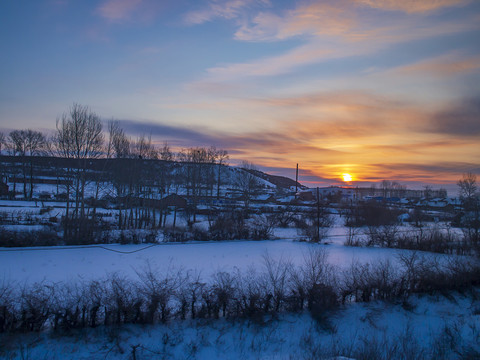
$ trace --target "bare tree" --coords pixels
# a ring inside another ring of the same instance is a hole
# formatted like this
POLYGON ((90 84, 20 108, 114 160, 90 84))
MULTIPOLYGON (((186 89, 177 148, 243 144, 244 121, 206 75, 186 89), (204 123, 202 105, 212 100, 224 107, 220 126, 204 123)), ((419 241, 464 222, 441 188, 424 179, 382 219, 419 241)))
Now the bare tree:
POLYGON ((130 142, 120 125, 119 121, 110 120, 108 124, 109 139, 107 149, 107 157, 124 158, 129 157, 130 151, 130 142))
POLYGON ((119 218, 118 225, 121 229, 125 227, 126 221, 127 208, 130 204, 130 198, 126 195, 131 193, 129 185, 131 181, 132 177, 137 175, 132 171, 125 171, 125 159, 130 157, 130 141, 121 127, 119 121, 111 120, 108 123, 108 131, 109 135, 107 149, 107 157, 115 159, 110 170, 112 174, 111 179, 114 188, 116 192, 114 196, 118 202, 119 218))
POLYGON ((228 152, 225 150, 220 149, 218 150, 217 150, 215 155, 215 159, 218 165, 217 178, 217 199, 221 198, 220 197, 220 193, 221 177, 222 171, 226 165, 228 165, 227 160, 228 162, 229 157, 228 152))
POLYGON ((194 148, 182 149, 178 155, 179 161, 183 162, 182 170, 184 173, 187 191, 187 195, 191 200, 191 206, 189 210, 193 215, 193 220, 190 220, 190 216, 188 216, 190 225, 196 221, 196 211, 198 202, 200 197, 207 194, 208 188, 208 180, 209 170, 212 165, 208 149, 201 147, 196 147, 194 148))
POLYGON ((2 154, 2 151, 6 144, 6 138, 3 132, 0 132, 0 154, 2 154))
POLYGON ((464 202, 468 202, 472 200, 474 198, 477 191, 477 178, 475 174, 468 172, 470 173, 465 173, 462 175, 462 179, 457 182, 458 188, 459 186, 459 193, 460 199, 464 202))
POLYGON ((433 195, 433 189, 430 185, 426 185, 424 188, 424 197, 428 200, 432 199, 433 195))
MULTIPOLYGON (((56 126, 57 130, 54 139, 55 146, 57 154, 66 158, 75 160, 75 167, 73 168, 75 197, 75 206, 73 216, 75 226, 72 229, 67 226, 65 236, 73 235, 74 241, 79 241, 79 237, 80 229, 85 230, 86 226, 84 223, 86 219, 85 206, 85 191, 87 180, 88 159, 99 158, 103 153, 103 148, 104 136, 102 132, 102 124, 99 116, 92 111, 86 106, 74 103, 68 111, 63 114, 61 118, 57 120, 56 126), (73 229, 73 234, 69 232, 73 229)), ((68 211, 67 213, 67 225, 68 223, 68 211)))
POLYGON ((306 236, 307 240, 313 242, 319 242, 326 238, 329 230, 333 223, 333 219, 329 212, 329 210, 326 202, 318 200, 316 205, 314 208, 307 210, 303 212, 302 221, 297 222, 301 233, 306 236))
POLYGON ((158 153, 153 145, 151 140, 151 136, 142 135, 135 141, 130 143, 131 147, 130 152, 131 156, 141 159, 158 159, 158 153))
POLYGON ((40 154, 45 147, 46 140, 44 135, 40 132, 29 129, 25 130, 15 130, 9 133, 9 140, 14 153, 21 157, 23 180, 23 187, 24 197, 32 199, 34 186, 33 183, 33 161, 32 157, 40 154), (29 190, 27 196, 27 178, 29 178, 29 190))
POLYGON ((464 228, 464 233, 467 241, 474 245, 479 251, 478 246, 480 242, 480 197, 477 191, 477 178, 475 174, 471 173, 463 174, 462 179, 457 182, 459 189, 459 193, 464 209, 464 213, 462 221, 464 228))
POLYGON ((169 146, 168 142, 164 142, 163 146, 161 147, 159 151, 160 159, 166 161, 173 161, 174 159, 174 154, 171 150, 170 146, 169 146))
POLYGON ((258 191, 260 187, 260 183, 257 176, 254 174, 256 170, 255 166, 251 163, 244 161, 241 166, 241 167, 236 175, 234 182, 237 189, 241 192, 244 203, 245 216, 248 214, 249 207, 251 199, 258 191))
MULTIPOLYGON (((6 171, 6 167, 3 162, 2 162, 0 166, 0 170, 1 172, 0 177, 0 181, 3 181, 4 176, 5 178, 5 184, 9 183, 8 182, 8 176, 6 171)), ((0 155, 3 155, 3 149, 6 147, 7 143, 6 138, 3 132, 0 132, 0 155)))

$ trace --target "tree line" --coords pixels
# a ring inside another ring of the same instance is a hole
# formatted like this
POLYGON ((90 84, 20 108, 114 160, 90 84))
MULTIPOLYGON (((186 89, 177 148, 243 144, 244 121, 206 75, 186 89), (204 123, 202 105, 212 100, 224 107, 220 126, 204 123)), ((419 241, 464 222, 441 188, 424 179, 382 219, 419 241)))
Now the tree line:
MULTIPOLYGON (((92 237, 97 223, 97 206, 105 189, 112 184, 115 191, 114 197, 118 200, 119 217, 118 224, 119 229, 151 227, 161 226, 165 219, 164 210, 147 204, 143 199, 158 199, 171 192, 176 193, 180 187, 186 188, 188 198, 193 200, 191 208, 195 209, 201 196, 220 197, 220 188, 225 167, 228 163, 229 156, 227 151, 213 146, 186 148, 175 154, 166 142, 160 147, 155 146, 149 136, 142 135, 135 139, 128 137, 118 121, 108 121, 105 132, 100 117, 87 107, 79 104, 73 104, 56 122, 56 128, 54 134, 48 137, 41 132, 29 129, 12 131, 6 136, 0 133, 0 150, 5 149, 6 153, 16 158, 10 169, 3 169, 3 175, 13 181, 13 194, 17 191, 17 184, 23 185, 23 195, 25 199, 33 199, 35 185, 34 176, 34 156, 51 156, 70 160, 65 167, 56 167, 57 177, 61 185, 66 207, 64 219, 64 238, 75 241, 92 237), (113 159, 117 161, 105 162, 105 168, 100 171, 91 171, 90 162, 95 159, 113 159), (155 166, 148 160, 162 160, 155 162, 155 166)), ((196 212, 192 210, 192 222, 196 221, 196 212)))

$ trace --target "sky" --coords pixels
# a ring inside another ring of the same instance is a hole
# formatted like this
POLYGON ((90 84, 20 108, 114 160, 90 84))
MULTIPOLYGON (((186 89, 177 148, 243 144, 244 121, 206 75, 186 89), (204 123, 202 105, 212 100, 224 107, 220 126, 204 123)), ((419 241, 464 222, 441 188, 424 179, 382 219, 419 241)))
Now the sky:
POLYGON ((166 141, 175 149, 196 146, 213 146, 228 150, 231 164, 246 160, 271 173, 294 177, 297 162, 300 169, 300 181, 308 186, 338 185, 346 172, 354 178, 348 184, 362 186, 385 179, 394 180, 412 187, 454 185, 464 172, 480 173, 480 0, 97 0, 1 0, 0 5, 0 129, 7 133, 13 129, 30 128, 47 132, 55 130, 55 121, 75 103, 88 106, 104 120, 116 119, 132 138, 144 134, 160 144, 166 141))

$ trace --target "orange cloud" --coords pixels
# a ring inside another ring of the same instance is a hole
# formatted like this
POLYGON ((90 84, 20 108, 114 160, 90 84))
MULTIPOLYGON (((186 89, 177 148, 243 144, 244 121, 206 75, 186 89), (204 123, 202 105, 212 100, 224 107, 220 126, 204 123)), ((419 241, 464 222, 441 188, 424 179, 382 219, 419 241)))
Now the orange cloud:
MULTIPOLYGON (((303 169, 309 169, 309 181, 320 179, 335 181, 344 173, 351 173, 357 181, 374 181, 386 178, 400 180, 438 182, 450 181, 454 183, 462 172, 480 168, 478 156, 478 128, 475 122, 478 117, 479 103, 472 100, 435 111, 425 111, 421 105, 369 92, 337 91, 293 97, 257 99, 244 99, 244 104, 259 109, 254 121, 257 125, 233 130, 220 124, 208 123, 208 130, 196 123, 189 126, 188 130, 166 126, 158 126, 158 133, 164 140, 169 133, 179 146, 214 145, 229 150, 233 163, 246 159, 262 167, 275 168, 284 168, 286 164, 300 163, 303 169), (282 116, 269 124, 269 109, 274 109, 282 116), (472 135, 472 126, 476 129, 477 133, 472 135)), ((155 126, 150 124, 146 127, 151 133, 155 126)), ((197 109, 198 114, 203 110, 197 109)))
POLYGON ((480 18, 476 13, 461 21, 449 19, 429 21, 428 16, 416 17, 400 16, 383 21, 377 17, 373 19, 367 14, 361 12, 359 7, 355 7, 347 0, 339 0, 335 2, 318 2, 298 5, 295 9, 278 14, 270 12, 262 12, 255 16, 252 21, 243 21, 235 35, 236 40, 257 42, 278 41, 300 36, 306 42, 283 53, 256 59, 241 63, 224 64, 207 69, 207 78, 200 81, 221 82, 254 77, 273 76, 293 72, 307 65, 316 64, 329 60, 371 54, 393 44, 480 29, 480 18))
POLYGON ((348 33, 357 26, 356 14, 348 9, 344 0, 338 0, 336 3, 332 4, 326 2, 301 5, 294 9, 286 12, 282 17, 271 13, 263 12, 254 17, 251 24, 244 24, 235 34, 235 38, 246 41, 250 41, 281 40, 300 35, 329 36, 337 36, 344 35, 348 33))
MULTIPOLYGON (((294 163, 299 162, 319 177, 335 179, 345 172, 352 173, 360 182, 386 178, 403 179, 422 181, 429 179, 433 182, 441 180, 455 181, 463 170, 480 166, 474 149, 478 146, 476 138, 469 135, 461 136, 452 136, 447 132, 439 132, 437 114, 427 111, 416 105, 369 93, 337 92, 304 97, 265 100, 266 106, 281 107, 285 113, 285 118, 275 130, 266 137, 270 140, 264 142, 260 134, 256 134, 257 142, 243 148, 243 155, 263 166, 280 166, 285 163, 294 163), (281 161, 277 161, 267 155, 273 153, 282 155, 281 161), (438 161, 439 157, 450 166, 442 168, 438 161), (275 134, 288 134, 288 136, 277 136, 275 134)), ((245 139, 254 138, 254 134, 246 134, 245 139)), ((475 106, 468 114, 475 115, 475 106)), ((447 127, 445 119, 442 124, 447 127)), ((250 142, 246 140, 244 146, 250 142)))
POLYGON ((449 54, 434 58, 420 61, 415 63, 390 70, 389 72, 404 75, 412 75, 416 76, 420 75, 429 74, 440 77, 448 76, 467 73, 480 69, 480 55, 469 57, 462 56, 456 53, 454 54, 449 54))

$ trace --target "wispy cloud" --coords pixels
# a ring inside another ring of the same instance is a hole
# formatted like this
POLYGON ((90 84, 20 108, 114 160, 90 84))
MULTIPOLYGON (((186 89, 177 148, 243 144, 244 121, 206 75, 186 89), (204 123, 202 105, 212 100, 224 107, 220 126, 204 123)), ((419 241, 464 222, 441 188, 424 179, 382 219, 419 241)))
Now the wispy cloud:
POLYGON ((197 146, 208 146, 213 145, 231 150, 239 154, 247 154, 252 157, 252 148, 258 153, 257 157, 265 157, 267 153, 269 158, 276 157, 278 161, 282 161, 278 154, 287 154, 292 151, 291 147, 286 146, 286 144, 294 144, 295 151, 313 151, 321 152, 325 155, 338 153, 334 150, 324 149, 306 144, 304 144, 296 138, 296 134, 286 135, 281 132, 251 132, 238 135, 227 132, 217 131, 206 131, 201 127, 191 127, 188 129, 184 127, 161 124, 151 121, 119 120, 120 123, 127 133, 135 136, 143 134, 151 135, 154 138, 170 141, 180 147, 197 146))
POLYGON ((400 180, 423 180, 436 183, 445 179, 458 179, 463 172, 480 172, 480 167, 478 163, 445 161, 439 162, 434 162, 421 164, 403 163, 383 163, 371 164, 372 168, 377 168, 378 173, 384 173, 395 174, 395 177, 400 180))
POLYGON ((246 41, 271 41, 282 40, 297 36, 345 36, 351 32, 357 25, 358 20, 355 12, 348 8, 345 0, 339 0, 334 3, 327 2, 309 3, 302 3, 294 9, 285 11, 280 15, 270 12, 262 12, 255 16, 251 22, 243 24, 235 34, 235 39, 246 41))
POLYGON ((208 74, 216 81, 224 81, 253 76, 271 76, 284 74, 289 72, 300 66, 316 63, 320 59, 325 59, 332 56, 332 50, 322 48, 313 43, 307 45, 298 47, 293 50, 279 56, 267 57, 250 62, 233 64, 211 68, 207 70, 208 74))
POLYGON ((451 76, 461 74, 469 73, 480 69, 480 55, 470 56, 456 52, 418 61, 418 62, 406 65, 391 69, 388 72, 392 74, 419 76, 423 76, 427 74, 439 77, 451 76))
POLYGON ((103 0, 103 2, 97 7, 96 12, 99 16, 112 23, 120 23, 131 22, 148 23, 157 17, 165 7, 170 6, 168 2, 152 0, 103 0))
POLYGON ((429 12, 437 10, 444 8, 456 6, 462 6, 467 4, 471 2, 471 0, 401 0, 354 0, 356 3, 366 5, 370 7, 386 10, 393 10, 402 11, 408 13, 422 13, 429 12))
POLYGON ((335 2, 300 3, 296 8, 284 11, 280 14, 265 11, 261 12, 250 21, 244 21, 235 34, 236 40, 259 42, 284 40, 297 37, 304 42, 280 54, 267 56, 240 63, 225 64, 207 69, 207 78, 201 81, 229 81, 246 77, 273 76, 294 72, 307 65, 316 64, 329 60, 371 54, 396 44, 480 29, 480 17, 475 13, 459 21, 457 19, 431 20, 427 14, 411 17, 405 15, 383 20, 373 19, 346 0, 339 0, 335 2))
MULTIPOLYGON (((299 36, 310 38, 336 37, 348 42, 369 41, 373 38, 377 41, 398 41, 409 40, 415 37, 438 35, 458 31, 462 29, 475 27, 467 17, 461 22, 440 21, 436 19, 435 23, 429 21, 429 12, 415 16, 403 15, 387 16, 383 19, 361 11, 361 7, 352 6, 351 0, 338 0, 334 2, 300 2, 298 6, 290 10, 286 10, 279 14, 271 12, 261 12, 254 17, 252 21, 243 24, 235 34, 237 40, 252 41, 277 41, 299 36)), ((365 0, 356 3, 367 4, 383 9, 388 9, 387 3, 404 9, 440 8, 455 4, 465 4, 469 2, 456 0, 434 1, 387 1, 365 0)))
POLYGON ((260 6, 262 7, 270 5, 270 0, 210 0, 204 8, 188 12, 184 17, 184 22, 189 25, 198 25, 212 20, 217 18, 230 19, 236 19, 243 16, 248 8, 260 6))
POLYGON ((142 4, 142 0, 108 0, 103 2, 104 3, 97 8, 99 15, 111 21, 120 21, 125 20, 130 18, 135 10, 142 4))

